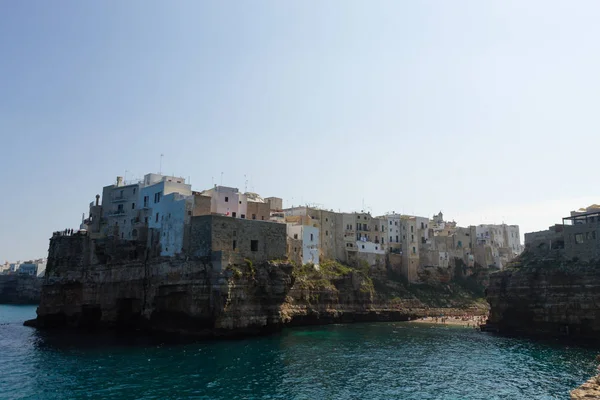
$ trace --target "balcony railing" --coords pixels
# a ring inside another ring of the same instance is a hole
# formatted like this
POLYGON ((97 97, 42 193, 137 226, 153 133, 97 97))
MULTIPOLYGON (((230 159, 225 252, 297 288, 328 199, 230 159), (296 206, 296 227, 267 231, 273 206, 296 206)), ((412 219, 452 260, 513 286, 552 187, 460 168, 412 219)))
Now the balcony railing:
POLYGON ((114 203, 126 201, 128 200, 125 196, 121 195, 117 196, 112 197, 112 202, 114 203))
POLYGON ((126 214, 124 209, 116 209, 118 210, 114 210, 108 215, 111 216, 117 216, 126 214))

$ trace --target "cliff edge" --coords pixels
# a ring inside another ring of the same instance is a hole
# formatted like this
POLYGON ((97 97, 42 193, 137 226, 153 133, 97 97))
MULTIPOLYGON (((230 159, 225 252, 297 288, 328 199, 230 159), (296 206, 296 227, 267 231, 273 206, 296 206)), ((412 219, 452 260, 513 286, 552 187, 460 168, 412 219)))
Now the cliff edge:
POLYGON ((38 304, 40 300, 41 289, 42 285, 42 280, 34 276, 24 275, 0 275, 0 304, 38 304))
POLYGON ((29 323, 41 328, 103 328, 171 332, 207 336, 247 335, 276 331, 284 326, 363 321, 399 321, 422 316, 477 314, 487 313, 487 304, 464 284, 451 282, 435 287, 424 285, 409 285, 383 271, 372 271, 369 267, 353 268, 331 261, 322 263, 319 270, 310 265, 297 266, 285 261, 272 261, 255 264, 250 260, 224 265, 207 258, 150 257, 143 247, 130 242, 92 240, 82 235, 52 239, 37 319, 29 323))
POLYGON ((525 254, 512 266, 502 271, 491 274, 487 294, 487 300, 490 305, 490 313, 488 321, 488 327, 501 333, 552 336, 566 336, 578 339, 591 339, 596 340, 600 338, 600 264, 593 262, 581 262, 576 259, 567 261, 559 258, 551 259, 541 259, 525 254))

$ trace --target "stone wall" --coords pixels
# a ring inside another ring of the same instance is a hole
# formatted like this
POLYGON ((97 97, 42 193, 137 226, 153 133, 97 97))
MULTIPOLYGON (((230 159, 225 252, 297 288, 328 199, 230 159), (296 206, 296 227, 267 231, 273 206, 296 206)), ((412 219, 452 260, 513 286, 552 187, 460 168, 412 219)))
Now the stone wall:
POLYGON ((248 201, 247 206, 247 210, 246 219, 252 219, 265 221, 269 221, 270 217, 270 212, 269 203, 264 203, 248 201))
POLYGON ((193 193, 194 198, 192 216, 211 215, 211 197, 202 195, 197 192, 193 193))
POLYGON ((194 257, 206 257, 211 256, 213 252, 222 252, 230 257, 252 260, 254 262, 262 262, 270 260, 286 258, 286 225, 264 221, 242 219, 223 216, 212 215, 193 217, 191 221, 189 254, 194 257))

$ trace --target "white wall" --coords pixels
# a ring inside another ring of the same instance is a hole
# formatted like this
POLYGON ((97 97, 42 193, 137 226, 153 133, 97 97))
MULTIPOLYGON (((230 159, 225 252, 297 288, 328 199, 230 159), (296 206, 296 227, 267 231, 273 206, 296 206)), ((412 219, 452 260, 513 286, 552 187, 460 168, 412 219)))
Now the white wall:
POLYGON ((318 266, 319 264, 319 229, 315 227, 309 226, 302 226, 302 240, 303 252, 302 256, 303 260, 303 264, 312 263, 318 266))
POLYGON ((183 247, 184 230, 186 215, 186 202, 191 202, 193 198, 190 196, 185 196, 173 193, 164 197, 158 209, 162 212, 160 234, 161 256, 173 256, 178 253, 182 253, 183 247))
POLYGON ((356 241, 356 246, 358 250, 358 252, 363 253, 385 254, 385 251, 380 244, 372 242, 360 241, 356 241))
POLYGON ((287 234, 289 238, 302 240, 302 264, 312 263, 317 266, 319 265, 319 229, 315 227, 309 226, 287 224, 287 234))

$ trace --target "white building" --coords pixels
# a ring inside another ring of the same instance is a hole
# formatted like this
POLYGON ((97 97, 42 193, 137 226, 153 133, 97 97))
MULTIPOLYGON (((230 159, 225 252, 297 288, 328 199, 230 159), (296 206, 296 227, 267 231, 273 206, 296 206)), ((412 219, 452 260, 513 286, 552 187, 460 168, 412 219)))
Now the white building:
MULTIPOLYGON (((144 223, 155 232, 160 235, 159 241, 162 256, 173 256, 183 251, 184 231, 184 225, 193 206, 193 199, 191 185, 185 183, 184 178, 147 174, 144 180, 144 186, 141 191, 141 197, 142 211, 140 215, 144 217, 144 223)), ((133 239, 137 238, 137 233, 134 228, 127 239, 133 239)))
POLYGON ((215 187, 211 189, 203 191, 202 195, 211 197, 211 213, 218 214, 229 216, 236 218, 246 218, 247 210, 247 198, 236 188, 215 185, 215 187))
POLYGON ((287 234, 291 239, 300 240, 302 245, 301 259, 302 265, 311 263, 318 267, 319 263, 319 228, 311 226, 287 224, 287 234))

